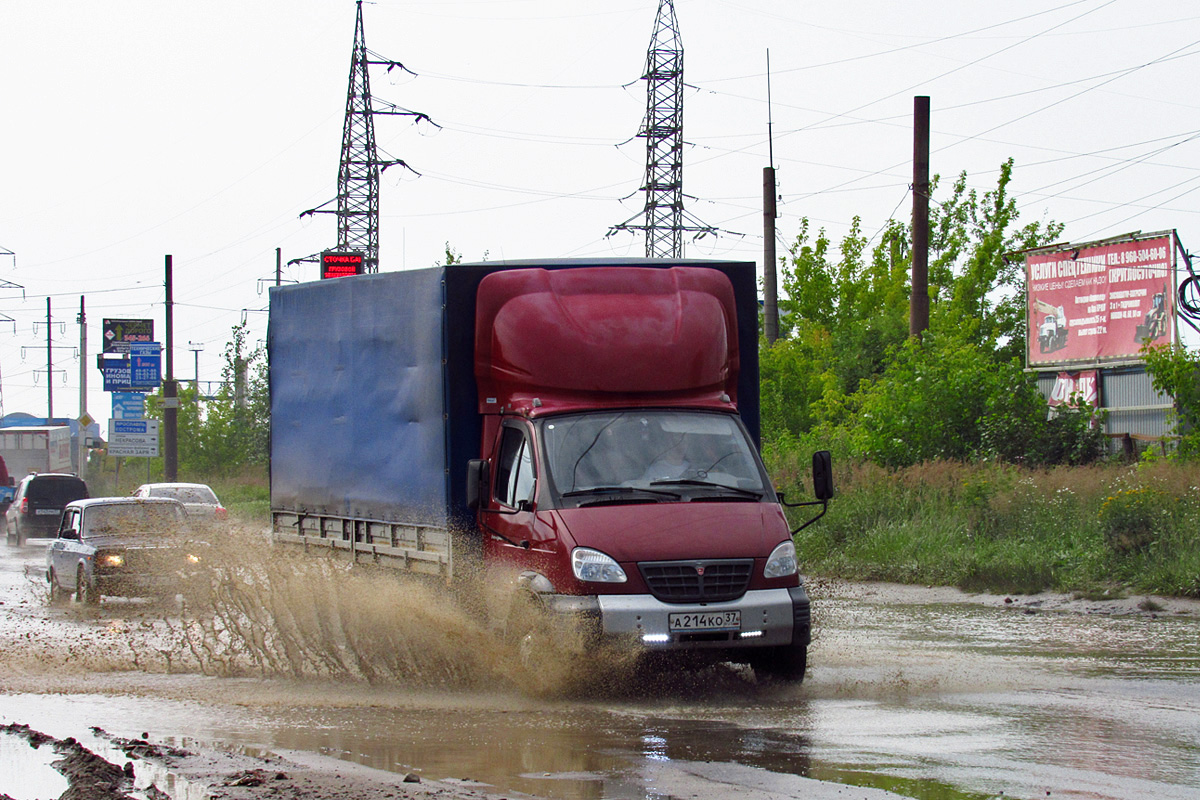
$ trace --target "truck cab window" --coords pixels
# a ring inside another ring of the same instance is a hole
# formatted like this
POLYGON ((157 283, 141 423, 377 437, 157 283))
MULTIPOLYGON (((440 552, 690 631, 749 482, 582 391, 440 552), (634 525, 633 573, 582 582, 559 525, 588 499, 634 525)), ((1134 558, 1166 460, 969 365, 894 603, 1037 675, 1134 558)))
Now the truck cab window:
POLYGON ((535 477, 531 445, 524 431, 516 427, 505 427, 502 434, 495 490, 495 499, 504 505, 515 508, 521 500, 532 501, 535 477))

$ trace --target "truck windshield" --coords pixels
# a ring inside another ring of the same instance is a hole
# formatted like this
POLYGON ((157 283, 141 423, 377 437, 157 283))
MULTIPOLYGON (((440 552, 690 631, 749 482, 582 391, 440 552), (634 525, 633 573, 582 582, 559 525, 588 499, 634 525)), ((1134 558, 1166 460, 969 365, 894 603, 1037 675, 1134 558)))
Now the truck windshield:
POLYGON ((694 411, 664 410, 633 410, 567 415, 545 419, 541 425, 549 476, 557 494, 580 504, 596 502, 656 502, 664 500, 717 498, 759 500, 768 490, 759 461, 743 428, 732 415, 694 411))

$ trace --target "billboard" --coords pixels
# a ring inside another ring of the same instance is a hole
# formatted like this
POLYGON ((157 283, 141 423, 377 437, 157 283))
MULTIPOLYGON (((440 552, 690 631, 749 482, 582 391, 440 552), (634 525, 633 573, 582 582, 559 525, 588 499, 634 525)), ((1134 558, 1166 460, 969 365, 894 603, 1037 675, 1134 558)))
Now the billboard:
POLYGON ((321 279, 327 279, 357 275, 363 273, 364 257, 361 252, 344 252, 324 251, 321 255, 321 279))
POLYGON ((117 319, 103 318, 103 353, 129 353, 131 343, 146 343, 154 341, 153 328, 153 319, 117 319))
POLYGON ((1138 358, 1143 343, 1171 344, 1175 338, 1174 233, 1169 232, 1138 239, 1057 246, 1052 250, 1033 251, 1026 256, 1028 315, 1027 362, 1030 366, 1131 361, 1138 358))

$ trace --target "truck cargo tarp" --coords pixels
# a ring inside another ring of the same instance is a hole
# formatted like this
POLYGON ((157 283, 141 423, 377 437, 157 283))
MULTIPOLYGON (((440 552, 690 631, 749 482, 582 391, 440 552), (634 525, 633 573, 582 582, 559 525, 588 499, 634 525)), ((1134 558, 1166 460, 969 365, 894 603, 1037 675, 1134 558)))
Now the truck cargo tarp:
POLYGON ((315 513, 443 526, 447 524, 446 442, 444 423, 442 269, 429 269, 331 280, 272 290, 269 350, 271 385, 272 450, 271 504, 315 513))

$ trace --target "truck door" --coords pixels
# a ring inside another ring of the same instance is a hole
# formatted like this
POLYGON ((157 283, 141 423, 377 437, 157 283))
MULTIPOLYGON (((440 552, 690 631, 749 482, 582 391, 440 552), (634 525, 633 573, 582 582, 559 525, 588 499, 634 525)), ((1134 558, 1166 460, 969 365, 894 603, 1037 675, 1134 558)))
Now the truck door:
POLYGON ((539 522, 537 512, 538 466, 532 431, 521 422, 513 422, 502 425, 495 458, 494 479, 490 504, 494 512, 482 516, 485 532, 485 551, 489 557, 514 564, 522 569, 531 569, 544 574, 545 562, 555 551, 553 533, 539 522))

